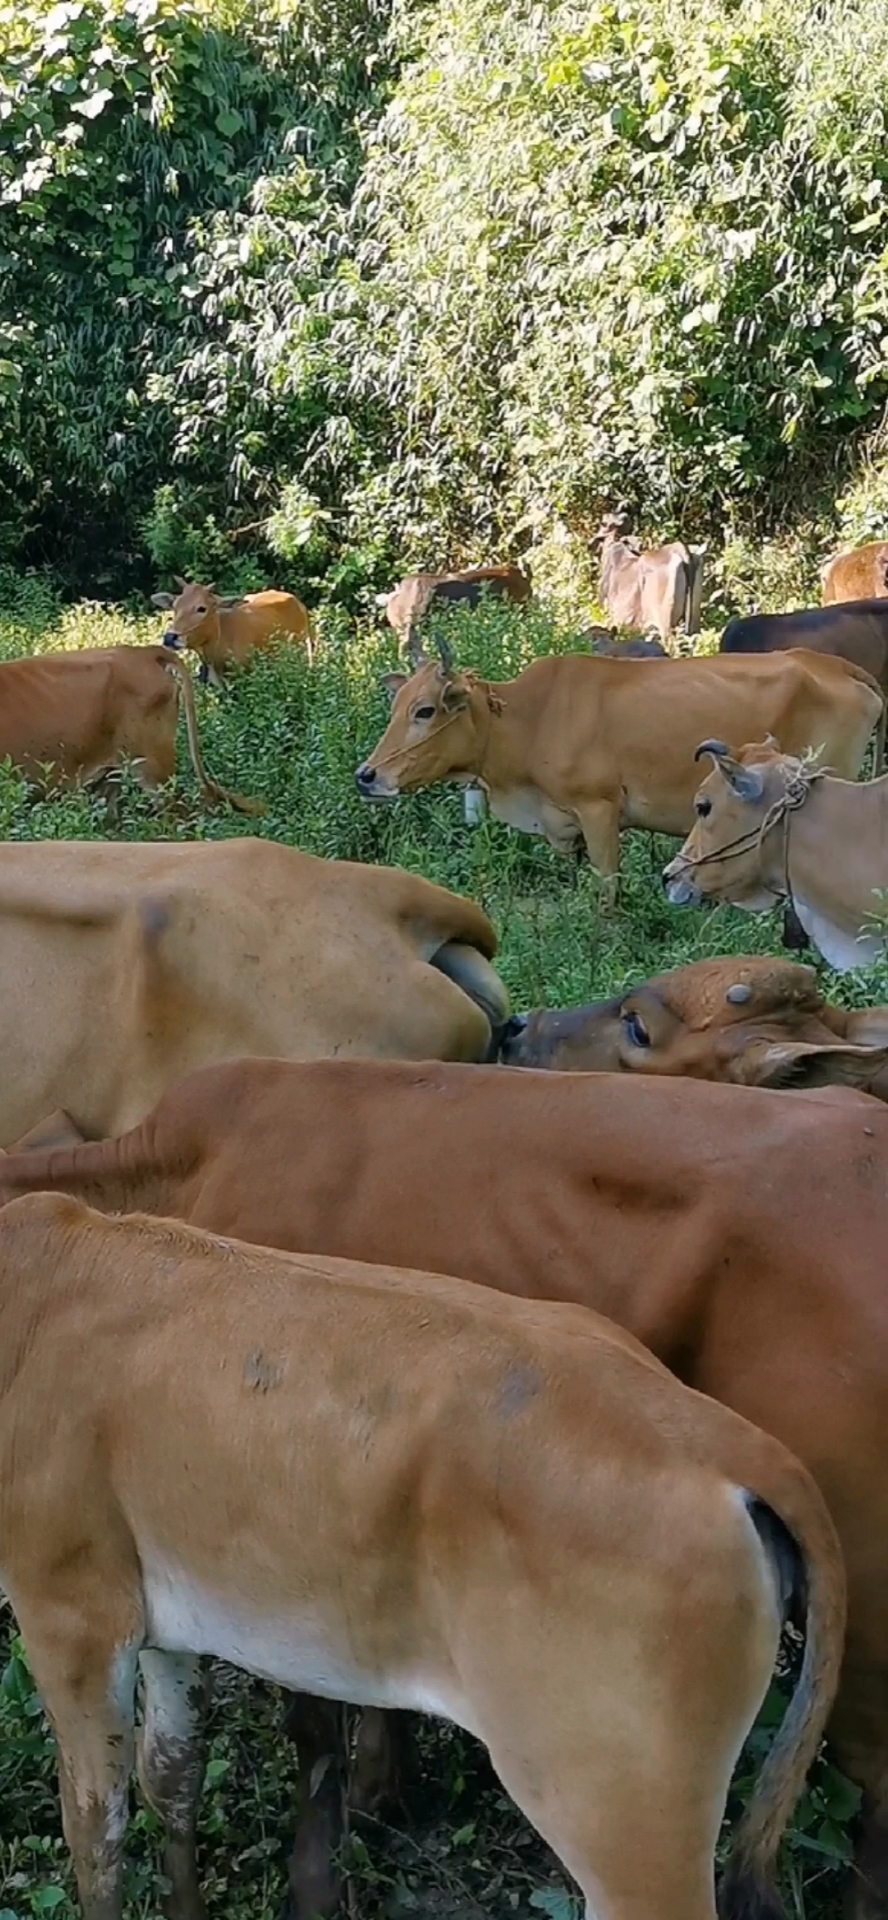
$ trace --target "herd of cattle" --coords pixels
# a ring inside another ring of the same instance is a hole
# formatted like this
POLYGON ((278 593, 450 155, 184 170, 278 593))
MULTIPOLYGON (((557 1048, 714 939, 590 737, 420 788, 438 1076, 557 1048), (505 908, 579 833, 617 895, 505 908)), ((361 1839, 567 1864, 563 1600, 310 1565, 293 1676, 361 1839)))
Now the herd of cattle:
MULTIPOLYGON (((888 1006, 852 1011, 829 1003, 811 969, 774 957, 702 960, 593 1007, 515 1014, 495 966, 497 935, 481 907, 406 871, 319 859, 268 840, 8 843, 0 847, 0 1047, 0 1567, 56 1737, 64 1823, 85 1920, 120 1920, 130 1774, 163 1823, 172 1920, 203 1920, 195 1845, 210 1657, 285 1686, 300 1783, 286 1908, 292 1920, 324 1920, 342 1898, 340 1851, 348 1815, 395 1791, 410 1761, 411 1710, 444 1715, 484 1741, 500 1777, 604 1920, 714 1920, 715 1848, 734 1766, 768 1687, 786 1618, 806 1632, 797 1689, 737 1831, 720 1898, 725 1915, 774 1915, 776 1850, 823 1734, 864 1797, 850 1897, 859 1920, 888 1914, 888 1006)), ((725 898, 758 911, 783 900, 834 967, 854 967, 882 949, 878 890, 888 886, 888 779, 857 782, 888 693, 888 547, 830 562, 821 610, 734 623, 714 658, 558 656, 497 684, 423 649, 435 603, 532 592, 521 567, 411 577, 385 603, 411 670, 390 674, 391 722, 356 776, 363 797, 382 800, 446 779, 484 794, 494 814, 566 851, 583 845, 613 892, 625 826, 687 836, 664 876, 673 903, 725 898)), ((258 810, 205 775, 184 646, 212 679, 281 632, 313 649, 314 625, 295 595, 263 594, 232 603, 180 581, 164 643, 0 665, 0 753, 45 782, 91 781, 128 759, 150 789, 173 773, 179 699, 204 797, 258 810)), ((602 590, 614 621, 669 632, 699 620, 701 551, 675 546, 644 552, 614 518, 603 529, 602 590)))

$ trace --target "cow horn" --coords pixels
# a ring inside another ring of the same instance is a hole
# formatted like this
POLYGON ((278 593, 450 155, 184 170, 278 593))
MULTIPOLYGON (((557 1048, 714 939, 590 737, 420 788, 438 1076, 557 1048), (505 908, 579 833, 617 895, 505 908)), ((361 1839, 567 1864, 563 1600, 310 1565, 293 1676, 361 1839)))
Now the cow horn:
POLYGON ((695 763, 699 761, 703 755, 709 754, 718 760, 731 758, 729 747, 723 742, 713 739, 708 739, 701 743, 696 750, 694 756, 695 763))
POLYGON ((737 983, 728 989, 725 996, 728 1004, 735 1005, 745 1005, 752 997, 752 987, 747 983, 737 983))
POLYGON ((428 664, 428 657, 424 650, 420 634, 415 627, 411 627, 408 631, 405 647, 405 653, 406 657, 415 671, 428 664))
POLYGON ((456 670, 455 658, 449 642, 442 636, 437 636, 437 645, 444 673, 449 676, 454 674, 456 670))
POLYGON ((175 575, 174 578, 174 582, 180 591, 185 591, 187 583, 181 576, 175 575))

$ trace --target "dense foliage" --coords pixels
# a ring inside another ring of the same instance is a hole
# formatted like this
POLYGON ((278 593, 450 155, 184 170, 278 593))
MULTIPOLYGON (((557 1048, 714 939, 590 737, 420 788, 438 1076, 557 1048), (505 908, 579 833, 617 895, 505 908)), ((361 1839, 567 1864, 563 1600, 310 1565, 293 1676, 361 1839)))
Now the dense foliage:
POLYGON ((401 559, 426 562, 536 543, 544 549, 586 531, 604 497, 629 496, 652 525, 745 532, 819 516, 849 484, 849 454, 880 422, 888 389, 886 267, 888 53, 879 0, 459 0, 282 0, 26 0, 0 0, 0 540, 7 556, 60 566, 92 592, 195 569, 247 584, 270 575, 350 589, 401 559))

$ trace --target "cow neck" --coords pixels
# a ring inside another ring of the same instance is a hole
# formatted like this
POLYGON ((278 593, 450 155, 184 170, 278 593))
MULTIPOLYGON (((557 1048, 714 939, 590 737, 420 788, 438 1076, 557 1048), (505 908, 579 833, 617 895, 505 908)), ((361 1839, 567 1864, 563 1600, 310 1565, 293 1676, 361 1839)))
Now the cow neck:
POLYGON ((526 697, 520 677, 510 682, 490 682, 478 679, 473 690, 472 710, 478 744, 475 776, 491 794, 509 791, 516 784, 515 759, 523 766, 527 759, 525 745, 527 730, 526 697), (503 715, 508 718, 503 726, 503 715))
POLYGON ((781 873, 781 833, 771 835, 765 872, 766 885, 789 896, 805 929, 829 961, 838 967, 860 966, 883 949, 883 941, 878 935, 857 939, 867 915, 879 911, 881 904, 876 890, 888 888, 888 777, 863 785, 827 777, 813 785, 805 805, 789 818, 785 870, 781 873))

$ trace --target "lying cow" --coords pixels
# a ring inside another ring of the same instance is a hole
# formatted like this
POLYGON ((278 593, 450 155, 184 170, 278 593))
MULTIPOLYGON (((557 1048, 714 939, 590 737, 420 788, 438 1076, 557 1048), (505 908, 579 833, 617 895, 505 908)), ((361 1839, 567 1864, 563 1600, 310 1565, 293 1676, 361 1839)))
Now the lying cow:
POLYGON ((446 573, 418 573, 405 577, 393 591, 376 597, 376 605, 383 609, 389 624, 398 638, 403 655, 409 655, 417 664, 421 654, 420 626, 427 615, 434 607, 457 604, 474 608, 487 596, 503 599, 517 605, 526 603, 532 595, 532 580, 529 568, 511 564, 481 567, 446 573))
POLYGON ((826 1002, 812 969, 767 956, 708 958, 655 977, 606 1002, 564 1011, 541 1010, 509 1020, 500 1055, 507 1065, 560 1070, 683 1075, 741 1085, 798 1088, 832 1085, 856 1086, 888 1100, 888 1006, 853 1012, 826 1002))
POLYGON ((481 908, 419 877, 396 869, 326 861, 269 841, 239 839, 195 844, 48 842, 0 845, 0 970, 4 983, 0 1029, 0 1144, 15 1140, 56 1108, 67 1109, 87 1136, 115 1132, 139 1119, 172 1079, 196 1065, 246 1052, 310 1058, 331 1054, 483 1060, 509 1011, 505 989, 490 964, 497 938, 481 908))
MULTIPOLYGON (((888 1112, 865 1095, 841 1091, 788 1094, 668 1078, 504 1072, 499 1068, 332 1061, 297 1064, 247 1059, 209 1068, 170 1088, 145 1123, 123 1138, 65 1151, 24 1153, 0 1162, 0 1200, 54 1186, 109 1212, 147 1211, 274 1246, 459 1274, 503 1291, 585 1304, 630 1330, 686 1381, 774 1433, 815 1472, 842 1539, 849 1575, 848 1653, 831 1730, 837 1759, 869 1793, 856 1887, 862 1916, 885 1898, 888 1854, 888 1395, 888 1287, 888 1112)), ((296 1714, 301 1779, 328 1782, 321 1800, 308 1798, 294 1872, 292 1910, 303 1920, 333 1903, 335 1881, 320 1896, 317 1863, 321 1844, 339 1839, 338 1713, 316 1701, 308 1720, 296 1714)))
MULTIPOLYGON (((799 648, 844 659, 864 670, 879 685, 884 698, 888 699, 888 600, 870 599, 841 605, 807 609, 784 614, 758 614, 729 622, 721 638, 721 651, 730 654, 758 654, 799 648)), ((884 762, 887 707, 883 708, 876 739, 876 771, 881 772, 884 762)))
POLYGON ((174 650, 192 649, 200 656, 199 680, 221 686, 227 668, 244 666, 256 650, 264 649, 281 637, 292 637, 304 645, 310 663, 313 657, 314 625, 306 606, 293 594, 273 589, 232 598, 220 598, 213 585, 188 584, 176 575, 177 596, 162 592, 152 596, 152 605, 171 614, 170 624, 162 644, 174 650))
POLYGON ((601 549, 599 588, 601 601, 615 625, 643 630, 655 628, 664 647, 669 635, 682 624, 689 636, 699 632, 702 589, 702 562, 705 548, 688 548, 682 541, 647 550, 629 534, 629 518, 620 512, 606 516, 599 530, 601 549))
POLYGON ((713 732, 718 714, 728 735, 751 737, 749 722, 757 716, 757 733, 775 732, 788 752, 821 745, 830 764, 852 779, 860 771, 869 738, 882 712, 882 696, 866 674, 840 660, 797 652, 760 659, 703 658, 627 662, 577 654, 537 659, 512 682, 492 683, 456 668, 448 647, 442 643, 441 664, 426 662, 412 676, 396 673, 384 676, 393 702, 390 725, 355 777, 364 799, 386 800, 442 782, 476 783, 487 792, 492 813, 521 831, 543 835, 558 851, 571 852, 584 844, 591 862, 607 880, 618 873, 620 828, 633 827, 673 834, 685 833, 693 818, 694 756, 705 715, 713 732))
POLYGON ((584 631, 579 637, 580 641, 586 643, 593 654, 603 657, 622 659, 649 659, 670 657, 663 645, 655 638, 638 635, 623 639, 615 636, 603 627, 594 627, 584 631))
MULTIPOLYGON (((576 1878, 590 1911, 628 1917, 648 1908, 653 1885, 661 1920, 714 1920, 714 1855, 732 1772, 771 1681, 787 1604, 796 1594, 807 1611, 805 1659, 783 1735, 766 1763, 742 1823, 721 1912, 741 1916, 766 1895, 780 1839, 818 1749, 841 1663, 846 1590, 839 1544, 815 1482, 784 1447, 729 1411, 686 1389, 626 1335, 584 1310, 513 1301, 456 1279, 262 1251, 164 1222, 106 1219, 69 1200, 43 1194, 9 1207, 0 1219, 0 1503, 0 1567, 56 1737, 65 1826, 85 1920, 120 1916, 138 1662, 146 1688, 138 1768, 146 1800, 164 1824, 172 1863, 191 1842, 204 1767, 201 1745, 202 1655, 323 1695, 432 1711, 481 1738, 505 1787, 576 1878)), ((180 1915, 198 1911, 193 1887, 180 1915)))
POLYGON ((710 756, 714 765, 695 796, 696 821, 681 850, 663 872, 669 900, 677 906, 723 901, 753 912, 767 912, 779 903, 789 902, 810 940, 834 969, 845 972, 874 963, 885 954, 884 916, 888 883, 888 776, 865 784, 838 779, 779 751, 772 741, 734 751, 715 739, 699 746, 696 757, 710 756))
POLYGON ((176 771, 179 700, 184 706, 189 753, 201 793, 206 804, 225 802, 242 812, 255 815, 264 812, 263 803, 232 793, 208 777, 200 746, 192 682, 188 671, 160 647, 123 646, 26 657, 0 664, 0 761, 10 759, 34 785, 50 792, 99 781, 112 770, 130 761, 140 786, 151 792, 174 777, 176 771))
POLYGON ((871 542, 854 549, 845 550, 829 558, 820 569, 823 604, 840 602, 866 600, 888 595, 888 542, 871 542))

